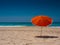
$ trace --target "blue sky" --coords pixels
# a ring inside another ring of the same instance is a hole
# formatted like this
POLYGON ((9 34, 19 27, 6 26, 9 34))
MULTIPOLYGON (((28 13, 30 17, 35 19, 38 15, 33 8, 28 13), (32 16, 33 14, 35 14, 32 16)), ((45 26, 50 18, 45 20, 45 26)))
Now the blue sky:
POLYGON ((0 22, 30 22, 32 17, 39 15, 44 15, 49 16, 54 19, 52 20, 55 22, 60 22, 60 0, 0 0, 0 22))

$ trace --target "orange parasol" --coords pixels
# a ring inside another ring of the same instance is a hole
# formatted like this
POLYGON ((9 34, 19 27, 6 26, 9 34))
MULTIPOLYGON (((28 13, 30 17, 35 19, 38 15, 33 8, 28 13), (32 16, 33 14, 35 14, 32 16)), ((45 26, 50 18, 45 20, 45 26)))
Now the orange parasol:
MULTIPOLYGON (((32 18, 32 23, 37 26, 42 26, 40 27, 44 26, 47 26, 51 24, 52 24, 52 18, 51 18, 47 16, 36 16, 32 18)), ((42 30, 41 28, 41 32, 42 34, 42 30)))

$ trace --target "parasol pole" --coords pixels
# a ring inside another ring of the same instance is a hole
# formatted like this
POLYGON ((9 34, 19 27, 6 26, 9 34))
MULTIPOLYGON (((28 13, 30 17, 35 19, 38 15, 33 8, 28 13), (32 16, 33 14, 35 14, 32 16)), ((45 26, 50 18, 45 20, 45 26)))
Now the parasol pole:
POLYGON ((41 31, 40 36, 42 36, 42 29, 43 27, 41 25, 41 31))

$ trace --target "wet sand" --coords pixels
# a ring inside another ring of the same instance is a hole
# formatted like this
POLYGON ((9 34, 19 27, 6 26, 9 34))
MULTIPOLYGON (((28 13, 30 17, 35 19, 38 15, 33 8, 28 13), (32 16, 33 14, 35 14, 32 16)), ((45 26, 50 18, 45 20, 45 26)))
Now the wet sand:
POLYGON ((42 27, 42 28, 41 30, 41 27, 37 27, 31 26, 33 27, 0 27, 0 45, 60 45, 60 28, 52 27, 54 28, 50 27, 42 27), (42 30, 42 32, 40 31, 42 30))

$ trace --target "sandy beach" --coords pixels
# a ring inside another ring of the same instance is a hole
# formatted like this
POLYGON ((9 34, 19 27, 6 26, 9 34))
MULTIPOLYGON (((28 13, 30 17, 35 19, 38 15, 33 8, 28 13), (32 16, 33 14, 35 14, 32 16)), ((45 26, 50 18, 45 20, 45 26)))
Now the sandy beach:
POLYGON ((36 27, 32 26, 30 27, 0 27, 0 45, 60 45, 60 27, 42 27, 42 34, 41 31, 41 27, 37 27, 36 25, 36 27))

